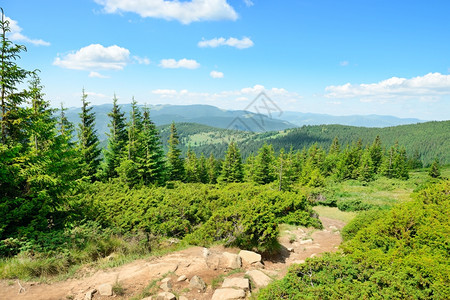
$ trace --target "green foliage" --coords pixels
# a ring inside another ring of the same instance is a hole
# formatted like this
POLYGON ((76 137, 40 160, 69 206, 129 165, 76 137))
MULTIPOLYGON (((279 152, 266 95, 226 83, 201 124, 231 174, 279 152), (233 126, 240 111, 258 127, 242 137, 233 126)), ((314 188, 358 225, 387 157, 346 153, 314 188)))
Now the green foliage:
POLYGON ((83 176, 92 181, 94 180, 100 163, 100 155, 101 151, 99 148, 99 141, 94 128, 95 124, 95 115, 92 111, 92 107, 87 107, 90 103, 86 100, 87 96, 83 88, 82 97, 82 110, 80 114, 80 121, 78 129, 78 150, 81 158, 80 167, 83 176))
POLYGON ((169 180, 177 180, 181 181, 184 180, 185 176, 184 164, 181 155, 181 151, 179 148, 179 137, 174 122, 172 122, 170 129, 170 135, 168 145, 169 143, 169 149, 167 153, 167 160, 169 176, 169 180))
POLYGON ((220 181, 225 182, 242 182, 244 177, 243 168, 241 158, 240 151, 235 142, 231 142, 228 147, 228 149, 226 153, 224 162, 222 166, 222 170, 220 178, 220 181))
POLYGON ((123 112, 121 112, 120 108, 117 104, 117 99, 114 94, 113 102, 113 106, 112 111, 108 115, 110 118, 110 122, 107 126, 110 128, 110 132, 108 135, 108 144, 107 149, 104 150, 104 160, 102 164, 102 169, 100 177, 104 180, 111 178, 117 177, 117 170, 116 170, 119 166, 122 158, 125 151, 125 147, 128 140, 128 137, 125 125, 125 117, 123 112))
POLYGON ((403 203, 387 212, 378 212, 376 216, 367 214, 351 223, 347 233, 348 241, 343 244, 343 253, 327 254, 319 258, 308 259, 305 264, 293 265, 284 279, 273 283, 258 295, 258 299, 359 299, 363 298, 388 299, 446 299, 450 297, 449 279, 450 273, 448 237, 450 233, 450 224, 448 216, 450 205, 450 182, 446 181, 426 189, 417 194, 414 201, 403 203))
POLYGON ((433 178, 437 178, 441 177, 440 168, 438 160, 436 159, 431 165, 428 172, 428 175, 433 178))

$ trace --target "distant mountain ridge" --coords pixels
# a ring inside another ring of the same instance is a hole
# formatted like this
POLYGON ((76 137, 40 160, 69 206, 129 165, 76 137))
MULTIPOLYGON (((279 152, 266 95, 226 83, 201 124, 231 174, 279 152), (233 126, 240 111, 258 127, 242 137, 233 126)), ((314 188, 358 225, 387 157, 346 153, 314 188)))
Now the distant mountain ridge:
MULTIPOLYGON (((410 124, 421 123, 426 121, 410 118, 406 119, 390 116, 370 115, 362 116, 358 115, 348 116, 335 116, 323 114, 305 113, 288 111, 283 112, 279 119, 269 117, 264 114, 259 114, 243 110, 227 110, 209 105, 150 105, 150 115, 152 120, 157 126, 169 124, 173 121, 177 123, 196 123, 224 129, 230 129, 257 132, 276 131, 308 125, 322 125, 333 124, 363 127, 386 127, 410 124)), ((106 134, 109 130, 107 125, 109 121, 107 114, 112 110, 112 104, 93 105, 93 111, 96 115, 96 128, 101 140, 106 139, 106 134)), ((66 113, 69 120, 76 125, 79 121, 80 108, 69 108, 66 113)), ((127 118, 131 107, 130 104, 120 105, 127 118)))
POLYGON ((360 127, 379 127, 379 128, 411 124, 422 123, 427 121, 414 118, 402 118, 386 115, 360 115, 338 116, 324 114, 306 113, 288 111, 283 113, 281 118, 298 126, 311 125, 329 125, 333 124, 340 125, 344 125, 360 127))

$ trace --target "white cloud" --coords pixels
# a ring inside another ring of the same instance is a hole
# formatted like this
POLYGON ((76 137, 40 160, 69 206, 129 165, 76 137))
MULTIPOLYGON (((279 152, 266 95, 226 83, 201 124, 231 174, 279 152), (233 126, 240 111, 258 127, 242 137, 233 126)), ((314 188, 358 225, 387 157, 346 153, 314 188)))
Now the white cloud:
POLYGON ((152 0, 95 0, 95 2, 103 6, 106 13, 132 12, 138 14, 142 17, 160 18, 168 20, 176 20, 184 24, 188 24, 192 22, 210 20, 236 20, 238 16, 234 9, 227 3, 227 0, 202 0, 180 1, 152 0))
POLYGON ((92 78, 109 78, 109 76, 106 76, 94 71, 91 71, 88 76, 92 78))
POLYGON ((371 102, 375 100, 380 101, 386 101, 387 99, 412 98, 417 98, 420 100, 426 101, 434 96, 450 95, 450 75, 445 75, 438 73, 430 73, 423 76, 420 76, 409 79, 404 78, 394 77, 375 83, 354 85, 349 83, 338 86, 329 86, 325 88, 327 93, 325 96, 329 98, 359 98, 365 102, 371 102))
POLYGON ((145 57, 133 56, 133 59, 139 64, 149 65, 150 64, 150 60, 149 59, 145 57))
POLYGON ((250 38, 246 37, 241 38, 243 39, 239 39, 232 37, 226 39, 222 37, 218 38, 216 38, 209 40, 204 40, 204 39, 198 43, 198 46, 203 48, 204 47, 208 47, 215 48, 221 46, 227 46, 234 47, 239 49, 243 49, 252 47, 254 45, 253 41, 250 38))
POLYGON ((12 41, 22 42, 26 43, 30 43, 37 46, 50 46, 50 43, 45 41, 41 39, 32 39, 26 36, 21 33, 23 29, 18 25, 18 22, 8 17, 4 18, 9 22, 10 32, 7 34, 9 39, 12 41))
POLYGON ((120 47, 116 45, 105 47, 99 44, 92 44, 76 51, 68 54, 62 57, 57 56, 52 64, 63 68, 79 70, 122 70, 130 61, 130 52, 128 49, 120 47))
POLYGON ((223 78, 224 76, 223 72, 215 71, 211 71, 210 74, 211 77, 216 79, 223 78))
POLYGON ((163 68, 168 68, 172 69, 181 68, 192 69, 196 69, 200 67, 200 65, 197 61, 184 58, 179 60, 178 61, 174 59, 165 59, 161 60, 159 66, 163 68))
POLYGON ((245 3, 247 7, 250 7, 254 5, 254 3, 250 0, 244 0, 244 4, 245 3))
POLYGON ((339 65, 344 67, 349 65, 349 61, 342 61, 339 63, 341 64, 339 65))
POLYGON ((189 90, 161 89, 152 90, 151 92, 155 98, 151 101, 167 104, 177 104, 181 105, 194 104, 207 104, 234 110, 245 109, 256 112, 264 113, 264 108, 261 103, 257 103, 251 106, 249 106, 263 90, 269 98, 280 108, 292 107, 292 104, 298 103, 302 97, 297 93, 288 91, 283 88, 277 88, 265 89, 265 87, 257 84, 252 87, 246 87, 239 90, 227 90, 214 93, 187 91, 189 90))

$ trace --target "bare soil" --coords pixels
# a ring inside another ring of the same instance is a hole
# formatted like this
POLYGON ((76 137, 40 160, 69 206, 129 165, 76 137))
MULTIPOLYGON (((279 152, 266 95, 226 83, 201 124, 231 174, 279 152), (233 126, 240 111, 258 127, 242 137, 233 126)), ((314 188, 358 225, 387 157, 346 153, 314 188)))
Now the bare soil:
MULTIPOLYGON (((230 270, 226 270, 221 262, 222 252, 238 253, 240 249, 227 248, 216 246, 206 250, 200 247, 194 247, 162 256, 133 262, 119 267, 106 270, 100 270, 93 273, 77 274, 76 278, 49 284, 29 282, 20 282, 16 280, 0 280, 0 300, 34 300, 85 299, 85 295, 89 290, 96 289, 99 285, 107 283, 113 284, 119 282, 124 289, 124 295, 100 296, 98 292, 93 294, 92 299, 129 299, 141 294, 144 289, 153 281, 157 281, 155 286, 159 287, 160 281, 165 276, 171 278, 173 283, 172 292, 178 295, 182 295, 189 299, 203 300, 211 299, 214 291, 211 286, 214 281, 220 283, 220 278, 229 276, 230 270), (177 282, 177 277, 184 275, 189 279, 196 275, 203 279, 207 285, 206 293, 189 289, 189 281, 177 282)), ((325 252, 335 252, 341 242, 340 231, 345 224, 344 222, 324 217, 320 217, 324 226, 323 230, 296 227, 281 233, 280 242, 282 249, 278 255, 270 257, 263 257, 263 266, 255 267, 243 264, 242 271, 235 273, 230 277, 243 276, 246 270, 258 268, 274 279, 281 278, 285 275, 289 266, 293 263, 302 263, 306 258, 318 256, 325 252)), ((155 288, 157 292, 163 291, 155 288)))

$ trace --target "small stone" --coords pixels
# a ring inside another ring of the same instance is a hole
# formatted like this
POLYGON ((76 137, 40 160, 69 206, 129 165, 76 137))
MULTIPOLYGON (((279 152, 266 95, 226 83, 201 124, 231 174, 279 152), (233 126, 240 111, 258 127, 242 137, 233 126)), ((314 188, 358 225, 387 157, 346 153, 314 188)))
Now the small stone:
POLYGON ((261 271, 259 270, 253 270, 251 271, 246 272, 247 276, 248 274, 252 280, 256 285, 258 287, 264 287, 268 285, 268 284, 273 280, 261 271))
POLYGON ((224 288, 226 289, 216 289, 211 299, 212 300, 230 300, 239 299, 243 299, 247 296, 243 290, 228 288, 224 288))
POLYGON ((192 289, 196 289, 200 292, 204 292, 206 289, 206 285, 204 281, 199 277, 197 276, 193 276, 190 281, 189 286, 192 289))
POLYGON ((93 296, 93 293, 94 295, 97 291, 96 289, 92 289, 87 292, 86 293, 84 299, 87 300, 91 300, 93 296))
POLYGON ((312 258, 316 256, 318 254, 314 253, 309 256, 312 258))
POLYGON ((331 225, 328 227, 332 230, 336 230, 339 229, 335 226, 331 225))
POLYGON ((294 248, 287 248, 287 251, 290 252, 294 252, 294 248))
POLYGON ((171 281, 171 279, 167 277, 167 278, 162 279, 161 282, 162 283, 163 283, 171 281))
POLYGON ((248 263, 248 264, 252 264, 257 262, 261 262, 261 255, 252 251, 242 250, 239 253, 239 255, 242 259, 244 261, 248 263))
POLYGON ((178 277, 177 282, 179 282, 186 281, 187 277, 184 275, 182 275, 178 277))
POLYGON ((223 283, 222 286, 224 288, 237 288, 245 290, 249 290, 250 284, 249 285, 249 280, 246 278, 226 278, 223 283))
POLYGON ((180 296, 178 300, 188 300, 188 298, 184 296, 180 296))
POLYGON ((206 248, 203 248, 203 257, 206 258, 210 255, 210 250, 206 248))
POLYGON ((168 281, 164 281, 160 286, 160 288, 166 292, 172 291, 171 290, 173 286, 171 280, 169 279, 168 281))
POLYGON ((229 269, 236 269, 241 268, 242 264, 242 261, 240 256, 239 255, 226 252, 224 252, 223 255, 225 259, 226 263, 225 267, 229 269))
POLYGON ((112 285, 107 283, 106 284, 99 285, 97 289, 100 295, 103 296, 113 296, 112 285))
POLYGON ((306 239, 308 240, 304 240, 300 241, 300 244, 303 245, 308 244, 312 244, 313 242, 313 240, 311 239, 306 239))
POLYGON ((156 300, 176 300, 176 296, 173 294, 169 292, 162 292, 164 293, 159 293, 156 298, 156 300))
POLYGON ((261 262, 258 262, 254 263, 251 265, 258 269, 263 269, 265 268, 264 264, 261 263, 261 262))

